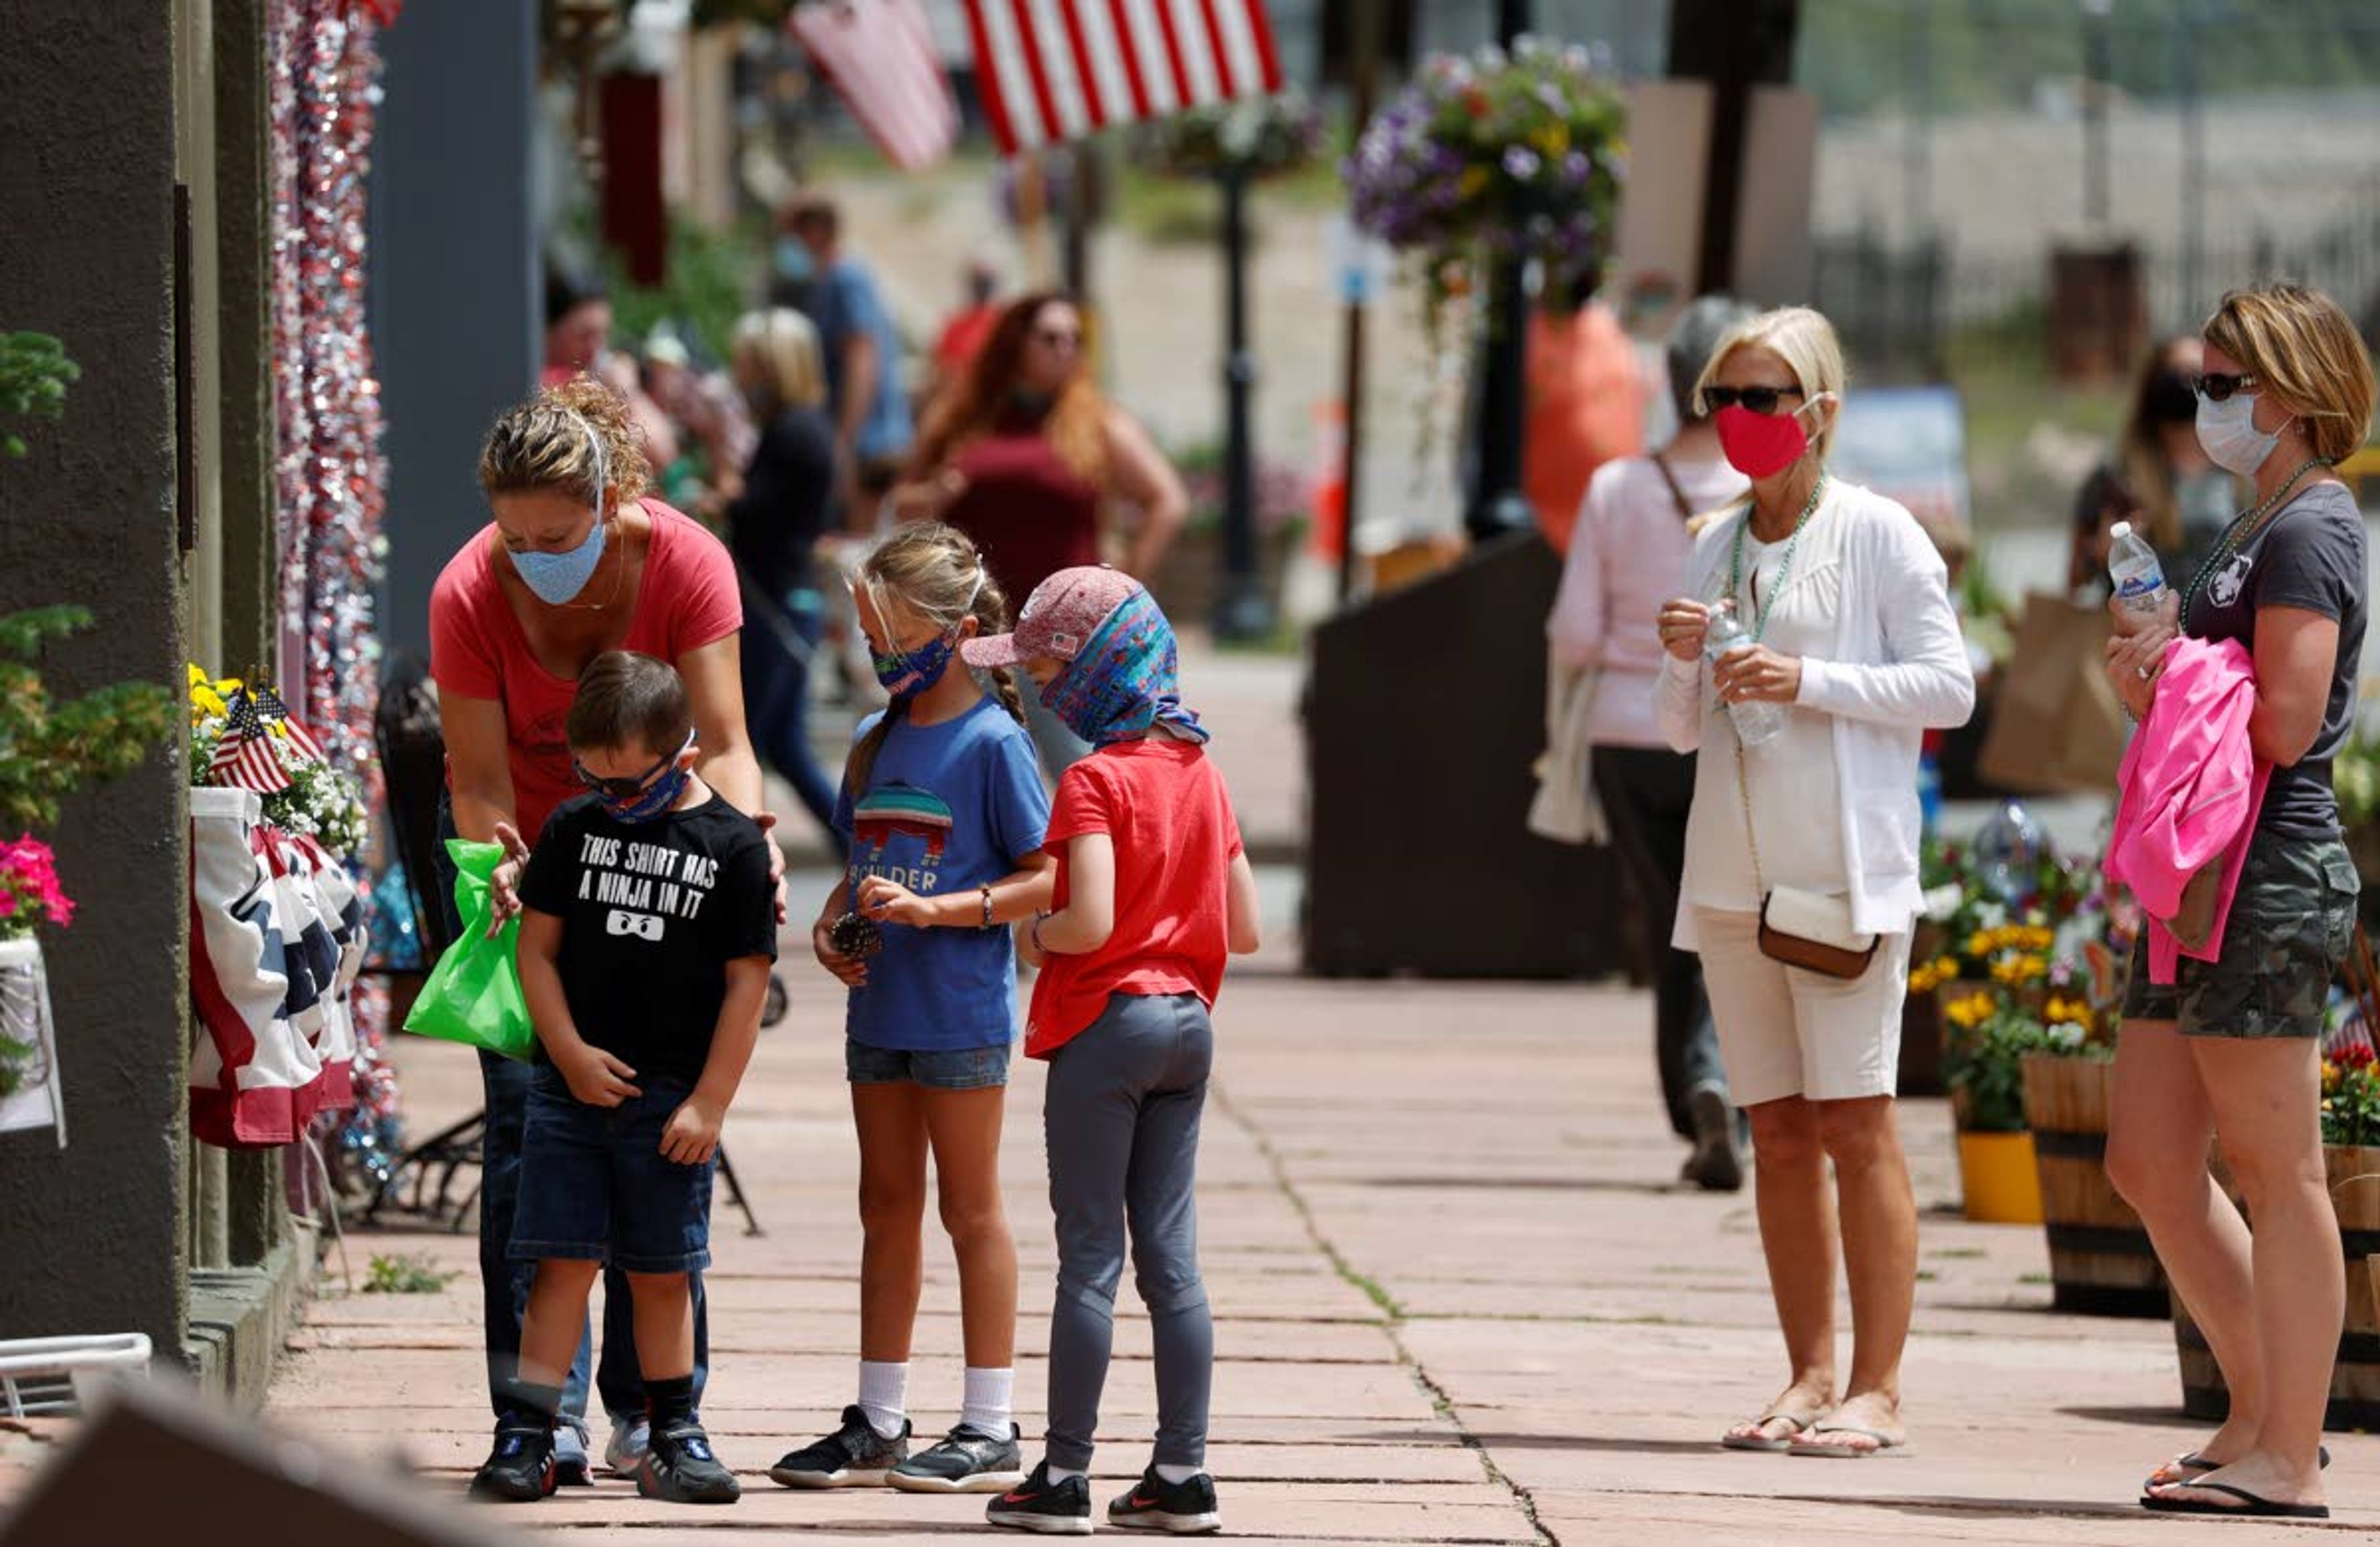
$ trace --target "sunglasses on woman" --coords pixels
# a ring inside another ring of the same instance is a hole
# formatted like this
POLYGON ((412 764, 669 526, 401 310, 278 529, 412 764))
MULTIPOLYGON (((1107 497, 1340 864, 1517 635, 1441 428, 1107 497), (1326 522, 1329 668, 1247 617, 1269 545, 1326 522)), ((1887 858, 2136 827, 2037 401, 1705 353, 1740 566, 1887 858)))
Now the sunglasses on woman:
POLYGON ((575 757, 572 763, 574 775, 582 786, 615 800, 629 800, 639 795, 674 761, 681 753, 674 752, 665 756, 643 774, 633 778, 608 778, 596 775, 575 757))
POLYGON ((1032 335, 1036 341, 1051 349, 1074 348, 1081 344, 1082 334, 1075 330, 1046 328, 1037 328, 1032 335))
POLYGON ((1784 396, 1803 397, 1806 395, 1801 389, 1791 387, 1754 386, 1742 387, 1712 386, 1703 389, 1702 397, 1705 414, 1711 414, 1727 408, 1739 405, 1755 413, 1766 416, 1776 414, 1784 396))
POLYGON ((2211 402, 2221 403, 2228 400, 2237 393, 2253 384, 2256 380, 2252 373, 2205 373, 2191 378, 2192 390, 2198 396, 2211 402))

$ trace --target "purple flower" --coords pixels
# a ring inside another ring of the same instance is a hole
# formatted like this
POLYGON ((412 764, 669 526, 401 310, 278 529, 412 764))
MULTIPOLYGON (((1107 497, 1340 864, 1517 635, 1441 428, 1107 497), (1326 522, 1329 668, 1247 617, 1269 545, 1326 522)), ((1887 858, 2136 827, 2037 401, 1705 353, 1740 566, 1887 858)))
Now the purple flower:
POLYGON ((1526 181, 1535 176, 1542 164, 1540 157, 1535 152, 1523 146, 1515 145, 1507 149, 1502 158, 1502 165, 1505 172, 1516 180, 1526 181))
POLYGON ((1564 179, 1572 184, 1583 183, 1587 180, 1592 168, 1591 161, 1583 152, 1572 151, 1563 157, 1561 164, 1561 172, 1564 179))

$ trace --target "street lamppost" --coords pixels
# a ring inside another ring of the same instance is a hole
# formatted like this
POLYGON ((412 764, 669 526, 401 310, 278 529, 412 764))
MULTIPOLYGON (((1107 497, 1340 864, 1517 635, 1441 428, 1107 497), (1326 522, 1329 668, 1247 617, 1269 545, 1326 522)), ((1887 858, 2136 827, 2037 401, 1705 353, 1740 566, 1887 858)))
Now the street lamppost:
POLYGON ((1223 202, 1226 287, 1226 348, 1223 372, 1226 404, 1226 440, 1224 464, 1224 573, 1214 627, 1218 639, 1245 641, 1262 638, 1273 627, 1272 607, 1265 594, 1257 554, 1252 397, 1257 370, 1248 339, 1246 198, 1250 174, 1245 154, 1232 153, 1228 143, 1219 176, 1223 202))
MULTIPOLYGON (((1481 389, 1478 395, 1477 457, 1464 525, 1475 542, 1530 529, 1535 518, 1520 489, 1524 459, 1524 424, 1526 408, 1525 357, 1527 316, 1524 259, 1517 250, 1493 257, 1489 274, 1488 335, 1480 361, 1481 389)), ((1509 52, 1530 29, 1531 0, 1498 0, 1498 42, 1509 52)))
POLYGON ((2085 74, 2082 119, 2085 140, 2084 182, 2084 213, 2086 222, 2095 230, 2105 228, 2109 215, 2107 97, 2112 71, 2110 19, 2113 0, 2081 0, 2084 15, 2085 74))

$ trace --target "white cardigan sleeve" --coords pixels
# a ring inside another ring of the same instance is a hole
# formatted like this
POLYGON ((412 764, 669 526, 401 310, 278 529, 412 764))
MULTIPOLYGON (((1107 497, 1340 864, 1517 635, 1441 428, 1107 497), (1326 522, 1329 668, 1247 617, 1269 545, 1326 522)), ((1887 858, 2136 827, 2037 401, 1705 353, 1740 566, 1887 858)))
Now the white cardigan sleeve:
POLYGON ((1872 519, 1858 546, 1866 572, 1858 579, 1880 622, 1883 664, 1867 664, 1804 658, 1796 704, 1848 719, 1922 728, 1950 728, 1964 725, 1973 710, 1974 683, 1961 631, 1949 599, 1945 564, 1915 519, 1897 508, 1872 519))
MULTIPOLYGON (((1656 722, 1668 745, 1681 754, 1698 751, 1704 730, 1704 677, 1706 664, 1699 656, 1692 662, 1682 662, 1664 650, 1660 670, 1654 691, 1656 722)), ((1699 531, 1680 580, 1679 594, 1694 598, 1709 595, 1713 583, 1714 532, 1725 523, 1712 520, 1699 531)))

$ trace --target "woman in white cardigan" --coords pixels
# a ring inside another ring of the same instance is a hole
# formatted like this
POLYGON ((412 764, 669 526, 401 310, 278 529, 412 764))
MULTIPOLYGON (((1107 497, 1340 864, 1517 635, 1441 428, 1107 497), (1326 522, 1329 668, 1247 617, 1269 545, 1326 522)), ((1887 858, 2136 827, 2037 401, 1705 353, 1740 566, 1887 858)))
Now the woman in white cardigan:
POLYGON ((1759 1228, 1791 1368, 1789 1385, 1760 1415, 1726 1433, 1728 1447, 1860 1458, 1905 1447, 1899 1374, 1914 1298, 1917 1215, 1892 1103, 1911 928, 1919 910, 1917 769, 1923 730, 1964 723, 1974 689, 1940 557, 1905 507, 1828 476, 1824 460, 1841 404, 1843 361, 1833 329, 1818 312, 1792 308, 1755 316, 1720 339, 1696 386, 1730 460, 1753 481, 1749 500, 1707 523, 1697 537, 1682 596, 1665 604, 1657 623, 1666 654, 1656 702, 1664 736, 1682 753, 1709 747, 1697 764, 1675 943, 1701 954, 1730 1089, 1752 1120, 1759 1228), (1777 930, 1874 952, 1855 976, 1832 976, 1778 959, 1792 944, 1760 939, 1764 907, 1777 930), (1853 1312, 1853 1359, 1839 1403, 1834 1334, 1835 1239, 1840 1235, 1853 1312), (1729 603, 1755 642, 1706 667, 1703 651, 1713 605, 1729 603), (1782 705, 1783 730, 1747 749, 1736 737, 1732 705, 1782 705))

